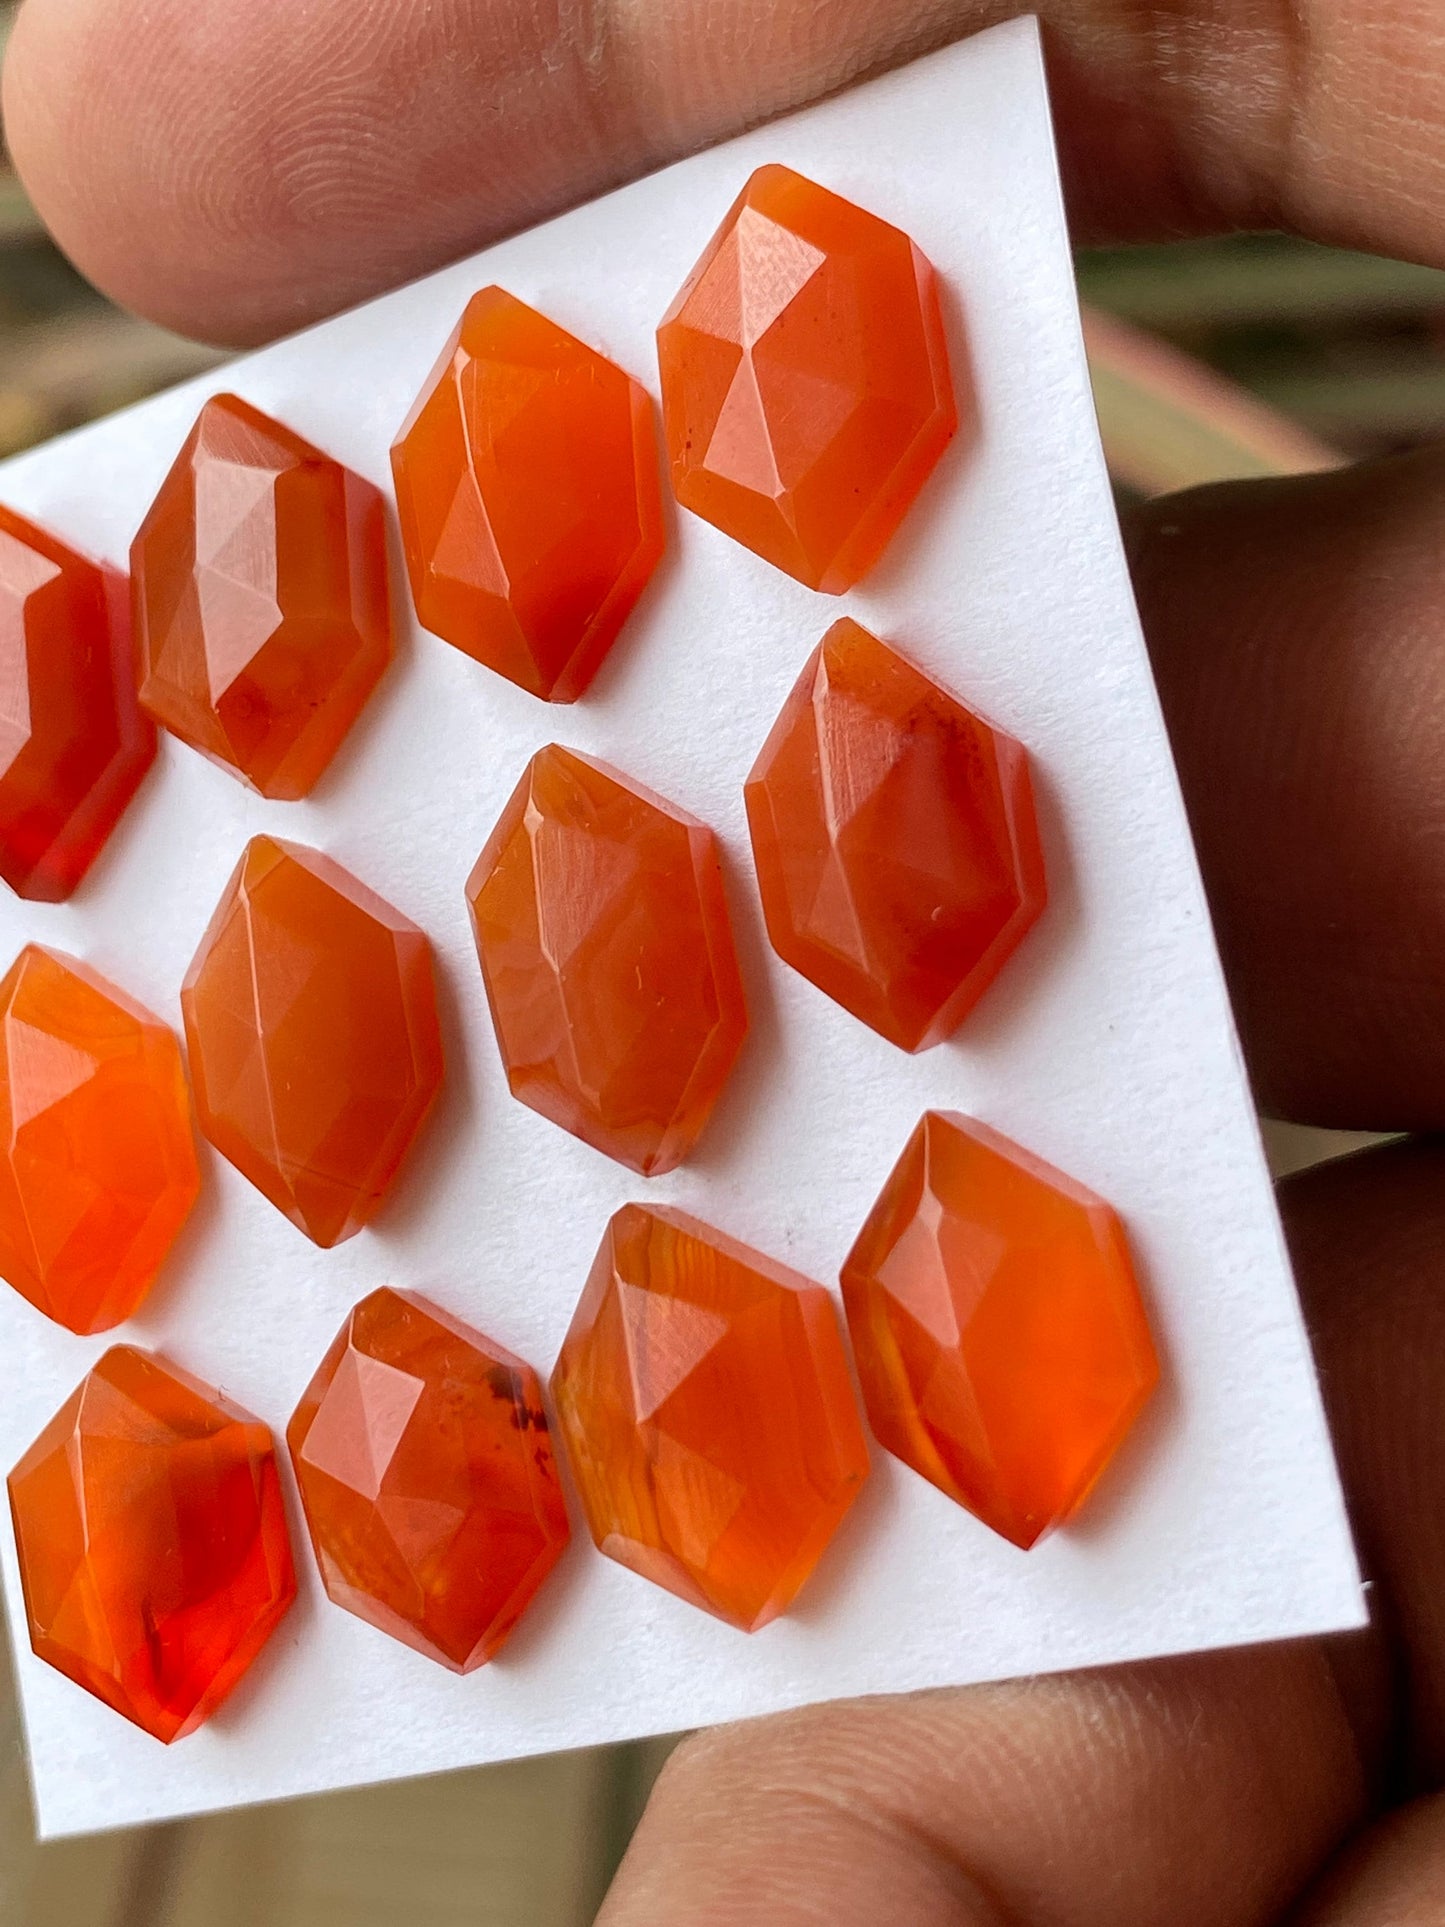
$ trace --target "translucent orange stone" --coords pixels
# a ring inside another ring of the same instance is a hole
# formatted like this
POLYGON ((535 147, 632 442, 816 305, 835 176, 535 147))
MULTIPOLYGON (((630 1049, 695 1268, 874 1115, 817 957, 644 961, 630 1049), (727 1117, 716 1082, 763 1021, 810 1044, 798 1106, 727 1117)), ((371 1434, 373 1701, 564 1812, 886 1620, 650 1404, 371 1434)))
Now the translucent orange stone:
POLYGON ((908 1052, 930 1047, 950 1035, 981 997, 1046 905, 1046 885, 1026 755, 1017 741, 991 726, 857 623, 844 619, 831 627, 795 686, 746 782, 746 806, 768 932, 778 955, 864 1023, 908 1052))
POLYGON ((335 754, 390 660, 392 641, 383 501, 377 488, 234 395, 208 399, 136 537, 131 555, 143 707, 155 721, 269 798, 305 797, 335 754))
POLYGON ((788 1608, 829 1544, 868 1472, 868 1456, 833 1301, 824 1289, 677 1210, 629 1205, 613 1216, 551 1377, 558 1422, 594 1539, 608 1557, 746 1631, 756 1630, 788 1608))
POLYGON ((1079 1509, 1136 1419, 1159 1377, 1156 1355, 1123 1229, 1114 1211, 1096 1195, 987 1127, 954 1113, 927 1113, 917 1128, 844 1265, 841 1283, 866 1406, 875 1435, 885 1447, 1014 1544, 1025 1548, 1079 1509))
POLYGON ((287 1435, 316 1556, 331 1600, 453 1671, 468 1673, 497 1654, 569 1542, 569 1527, 536 1374, 524 1362, 415 1295, 383 1288, 356 1306, 297 1407, 287 1435))
POLYGON ((198 1193, 199 1179, 188 1094, 177 1040, 167 1026, 81 963, 32 945, 23 950, 0 985, 0 1275, 46 1315, 80 1335, 109 1329, 132 1314, 147 1293, 198 1193))
POLYGON ((652 406, 642 387, 610 361, 502 289, 492 286, 473 297, 391 451, 398 507, 416 610, 422 625, 537 697, 573 702, 592 679, 656 566, 665 545, 652 406))
POLYGON ((590 758, 553 745, 536 754, 479 858, 466 886, 487 993, 511 1091, 521 1101, 599 1150, 646 1176, 669 1171, 688 1155, 705 1125, 745 1038, 747 1018, 714 835, 706 826, 590 758))
POLYGON ((377 1211, 440 1086, 442 1063, 430 945, 418 928, 326 856, 294 844, 261 835, 248 844, 185 976, 182 1003, 200 1126, 206 1137, 295 1224, 320 1246, 332 1246, 357 1232, 377 1211))
POLYGON ((877 560, 956 430, 958 419, 933 268, 905 233, 784 166, 770 165, 755 171, 664 318, 657 334, 665 431, 677 501, 809 587, 835 594, 850 588, 877 560))
POLYGON ((71 896, 109 837, 155 756, 155 731, 137 707, 132 660, 128 585, 122 575, 94 564, 23 518, 0 506, 0 782, 0 876, 20 897, 55 902, 71 896))
POLYGON ((107 1352, 9 1476, 8 1484, 31 1642, 37 1656, 166 1744, 195 1730, 217 1710, 254 1661, 295 1597, 295 1578, 272 1441, 266 1427, 189 1375, 137 1349, 119 1346, 107 1352))

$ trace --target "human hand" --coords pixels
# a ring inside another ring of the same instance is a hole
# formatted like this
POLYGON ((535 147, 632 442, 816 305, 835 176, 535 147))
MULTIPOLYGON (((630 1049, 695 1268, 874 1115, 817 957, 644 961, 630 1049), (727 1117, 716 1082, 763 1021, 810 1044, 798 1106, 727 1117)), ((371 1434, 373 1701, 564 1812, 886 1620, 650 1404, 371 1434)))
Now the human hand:
MULTIPOLYGON (((1381 1150, 1285 1186, 1283 1201, 1378 1614, 1375 1633, 998 1687, 825 1707, 708 1734, 682 1746, 662 1780, 603 1915, 608 1927, 1002 1927, 1264 1927, 1409 1927, 1445 1917, 1445 1153, 1424 1142, 1381 1150)), ((247 0, 27 0, 14 33, 4 92, 8 137, 37 205, 82 267, 118 298, 178 327, 229 340, 256 340, 367 295, 676 153, 1010 10, 958 1, 657 0, 247 0)), ((1430 453, 1333 476, 1214 490, 1150 506, 1129 530, 1139 593, 1257 1090, 1268 1109, 1320 1122, 1432 1131, 1445 1120, 1445 455, 1430 453)), ((1314 235, 1445 262, 1445 28, 1403 0, 1057 0, 1049 9, 1053 74, 1072 212, 1087 237, 1278 221, 1314 235)))

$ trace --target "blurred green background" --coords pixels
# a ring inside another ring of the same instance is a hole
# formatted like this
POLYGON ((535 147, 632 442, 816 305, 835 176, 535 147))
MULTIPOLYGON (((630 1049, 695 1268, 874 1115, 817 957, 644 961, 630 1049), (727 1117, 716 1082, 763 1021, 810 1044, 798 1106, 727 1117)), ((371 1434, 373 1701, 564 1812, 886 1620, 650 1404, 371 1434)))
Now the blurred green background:
MULTIPOLYGON (((404 1917, 422 1927, 584 1927, 591 1919, 670 1743, 615 1748, 40 1849, 33 1841, 18 1721, 0 1639, 0 1927, 382 1927, 404 1917)), ((1445 432, 1445 275, 1271 236, 1084 253, 1078 263, 1096 397, 1109 461, 1121 494, 1148 494, 1202 480, 1303 469, 1407 447, 1445 432)), ((115 310, 81 280, 48 241, 0 151, 0 458, 215 364, 219 355, 115 310)), ((1318 1134, 1272 1130, 1276 1164, 1292 1167, 1340 1145, 1318 1134)), ((0 0, 0 51, 11 8, 0 0)))

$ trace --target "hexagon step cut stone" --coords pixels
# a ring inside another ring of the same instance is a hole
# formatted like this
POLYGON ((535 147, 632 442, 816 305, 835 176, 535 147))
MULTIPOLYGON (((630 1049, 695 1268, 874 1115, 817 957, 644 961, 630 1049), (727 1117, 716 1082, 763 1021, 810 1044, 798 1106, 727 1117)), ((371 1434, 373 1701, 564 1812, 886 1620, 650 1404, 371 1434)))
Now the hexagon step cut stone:
POLYGON ((257 1657, 295 1597, 295 1577, 271 1434, 264 1425, 176 1367, 129 1346, 108 1350, 9 1476, 8 1486, 31 1642, 36 1655, 165 1744, 194 1731, 218 1709, 257 1657))
POLYGON ((355 1307, 297 1407, 286 1434, 324 1587, 334 1602, 455 1672, 468 1673, 498 1653, 569 1542, 569 1527, 537 1376, 524 1362, 414 1294, 382 1288, 355 1307))
POLYGON ((533 757, 465 886, 490 1007, 511 1090, 524 1104, 643 1176, 665 1173, 687 1157, 705 1126, 746 1035, 747 1017, 714 834, 706 826, 598 762, 553 744, 533 757))
POLYGON ((443 1069, 430 944, 417 927, 329 858, 295 844, 260 835, 248 844, 185 976, 182 1004, 200 1126, 211 1143, 315 1243, 328 1248, 357 1232, 377 1211, 439 1089, 443 1069))
POLYGON ((651 401, 641 386, 610 361, 501 288, 489 287, 472 298, 391 451, 397 500, 416 613, 423 626, 532 694, 558 703, 575 701, 590 683, 662 556, 664 541, 658 456, 651 401))
MULTIPOLYGON (((836 595, 851 587, 875 564, 959 425, 935 274, 905 233, 784 166, 769 165, 755 171, 665 316, 657 334, 665 433, 675 496, 680 503, 807 586, 836 595)), ((971 380, 966 413, 973 417, 971 380)))
POLYGON ((383 501, 377 488, 234 395, 209 398, 134 540, 131 557, 142 706, 156 722, 270 799, 298 799, 308 794, 336 753, 391 659, 392 629, 383 501))
POLYGON ((28 521, 0 505, 0 684, 6 692, 0 711, 0 876, 21 898, 59 902, 72 895, 108 839, 155 757, 155 731, 136 703, 128 583, 118 572, 96 565, 28 521))
POLYGON ((795 685, 746 782, 746 807, 768 932, 777 955, 860 1020, 906 1051, 925 1049, 948 1037, 972 1009, 1046 906, 1046 883, 1026 753, 1013 738, 992 727, 886 644, 849 619, 832 626, 795 685))
POLYGON ((552 1389, 558 1422, 594 1539, 607 1556, 745 1631, 754 1631, 788 1609, 836 1532, 868 1472, 868 1455, 835 1307, 826 1290, 680 1211, 632 1204, 612 1218, 553 1372, 552 1389))
POLYGON ((1135 1421, 1158 1380, 1158 1362, 1123 1227, 1114 1211, 1095 1194, 987 1127, 958 1114, 930 1112, 916 1129, 844 1265, 841 1282, 866 1408, 879 1443, 1022 1549, 1077 1512, 1135 1421))
POLYGON ((131 1315, 146 1296, 198 1194, 199 1178, 190 1104, 178 1041, 169 1028, 82 963, 33 945, 24 948, 0 986, 0 1274, 41 1312, 79 1335, 107 1330, 131 1315))

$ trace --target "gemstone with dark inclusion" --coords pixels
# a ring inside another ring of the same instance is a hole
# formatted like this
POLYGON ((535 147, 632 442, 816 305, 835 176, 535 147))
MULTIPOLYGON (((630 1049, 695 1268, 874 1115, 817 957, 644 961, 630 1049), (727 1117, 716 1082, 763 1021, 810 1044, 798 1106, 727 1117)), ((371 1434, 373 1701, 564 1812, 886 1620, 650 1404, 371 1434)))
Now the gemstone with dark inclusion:
POLYGON ((510 1635, 568 1543, 569 1529, 537 1376, 524 1362, 415 1294, 383 1288, 356 1305, 297 1407, 286 1434, 325 1590, 334 1602, 455 1672, 469 1672, 494 1656, 510 1635))

